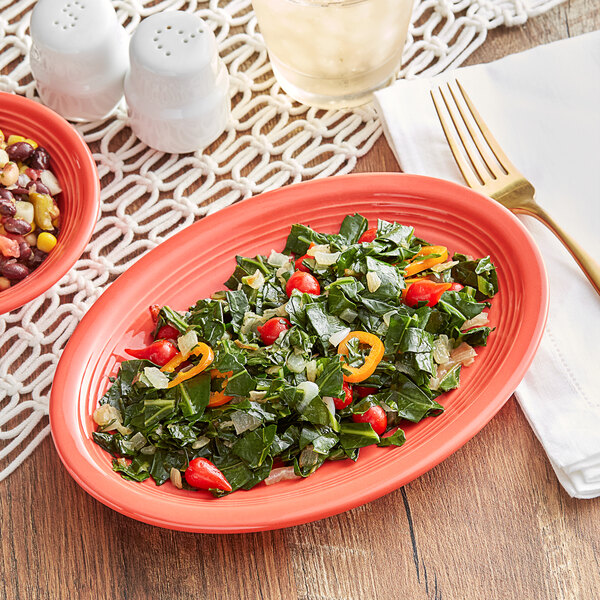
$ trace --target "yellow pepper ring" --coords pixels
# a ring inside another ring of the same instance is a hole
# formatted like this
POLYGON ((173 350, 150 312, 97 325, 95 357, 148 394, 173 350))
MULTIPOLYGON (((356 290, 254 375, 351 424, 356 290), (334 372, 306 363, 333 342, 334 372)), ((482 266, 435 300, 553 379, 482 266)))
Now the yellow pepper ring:
POLYGON ((412 262, 404 268, 406 276, 410 276, 430 268, 435 265, 445 262, 448 257, 448 252, 446 247, 442 246, 425 246, 412 258, 412 262), (418 260, 420 258, 430 254, 440 255, 433 258, 418 260))
POLYGON ((364 331, 353 331, 348 334, 338 346, 338 354, 346 356, 349 354, 348 343, 351 339, 357 338, 360 344, 368 345, 370 350, 362 366, 358 367, 344 366, 346 370, 350 371, 350 375, 343 374, 343 378, 346 382, 353 383, 357 383, 365 380, 373 374, 377 366, 383 358, 385 350, 383 342, 375 335, 364 331))
POLYGON ((186 371, 178 373, 176 377, 166 387, 171 388, 197 375, 206 369, 214 361, 214 352, 206 343, 198 343, 191 351, 188 356, 184 357, 180 352, 164 366, 162 367, 161 371, 166 372, 171 372, 191 355, 197 356, 202 355, 200 362, 198 364, 186 371))

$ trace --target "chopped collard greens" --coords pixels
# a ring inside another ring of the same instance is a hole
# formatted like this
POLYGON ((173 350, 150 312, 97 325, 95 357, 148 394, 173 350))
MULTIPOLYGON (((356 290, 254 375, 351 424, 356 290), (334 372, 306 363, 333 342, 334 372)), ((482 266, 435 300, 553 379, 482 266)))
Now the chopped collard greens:
MULTIPOLYGON (((417 422, 444 412, 438 396, 459 386, 461 369, 474 361, 474 346, 485 346, 491 330, 487 325, 487 300, 498 291, 496 271, 489 257, 473 258, 459 253, 449 257, 446 249, 417 238, 412 227, 379 219, 375 232, 361 214, 345 216, 338 234, 320 233, 303 224, 293 225, 283 252, 272 251, 269 256, 236 257, 236 268, 222 290, 180 313, 164 305, 156 317, 155 340, 161 331, 177 332, 172 343, 179 346, 180 367, 168 369, 148 359, 125 360, 93 416, 98 426, 93 439, 114 457, 113 468, 125 478, 139 482, 151 477, 159 486, 170 479, 178 487, 192 489, 183 476, 191 460, 201 456, 215 464, 234 490, 252 488, 285 466, 290 477, 307 477, 328 460, 358 459, 360 448, 371 445, 400 447, 405 441, 402 420, 417 422), (298 269, 317 278, 319 292, 306 293, 289 287, 289 279, 298 269), (284 324, 271 343, 265 343, 263 324, 275 318, 284 324), (431 301, 413 294, 423 282, 438 290, 431 301), (190 341, 212 351, 212 362, 208 366, 205 353, 189 353, 190 341), (367 343, 354 331, 375 335, 377 344, 367 343), (370 422, 367 411, 378 406, 379 423, 370 422), (336 408, 345 396, 347 406, 336 408), (344 386, 353 390, 346 398, 344 386)), ((228 492, 207 486, 216 497, 228 492)))

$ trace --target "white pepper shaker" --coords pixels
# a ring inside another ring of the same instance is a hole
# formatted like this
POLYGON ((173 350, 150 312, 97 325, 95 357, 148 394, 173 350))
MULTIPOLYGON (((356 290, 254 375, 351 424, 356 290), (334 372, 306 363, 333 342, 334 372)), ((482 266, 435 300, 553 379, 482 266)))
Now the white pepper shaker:
POLYGON ((186 153, 194 151, 209 144, 221 135, 227 124, 230 109, 229 90, 229 77, 223 61, 219 58, 215 36, 205 22, 194 14, 179 11, 166 11, 149 17, 142 21, 132 37, 130 44, 130 70, 125 79, 125 95, 128 106, 131 128, 140 139, 154 149, 171 153, 186 153))
POLYGON ((109 115, 123 97, 123 84, 128 65, 128 35, 119 22, 110 0, 39 0, 33 10, 30 27, 32 40, 30 63, 40 97, 47 106, 69 120, 78 121, 97 120, 109 115))

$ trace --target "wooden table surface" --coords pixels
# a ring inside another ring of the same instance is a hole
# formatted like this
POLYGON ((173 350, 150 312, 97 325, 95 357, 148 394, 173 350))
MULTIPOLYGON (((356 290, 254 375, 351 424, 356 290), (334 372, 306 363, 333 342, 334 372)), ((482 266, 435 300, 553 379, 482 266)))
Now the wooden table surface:
MULTIPOLYGON (((108 509, 81 490, 62 467, 49 436, 24 464, 0 485, 1 550, 0 555, 0 598, 8 600, 103 600, 304 599, 309 600, 466 599, 552 599, 589 600, 600 597, 600 500, 573 500, 561 488, 544 453, 513 397, 479 434, 447 460, 412 483, 369 504, 324 520, 279 531, 239 535, 208 535, 173 532, 142 524, 108 509)), ((493 30, 482 47, 470 58, 469 63, 486 62, 517 51, 600 28, 600 7, 597 0, 572 0, 516 28, 493 30)), ((357 171, 395 171, 399 170, 383 137, 358 165, 357 171)))

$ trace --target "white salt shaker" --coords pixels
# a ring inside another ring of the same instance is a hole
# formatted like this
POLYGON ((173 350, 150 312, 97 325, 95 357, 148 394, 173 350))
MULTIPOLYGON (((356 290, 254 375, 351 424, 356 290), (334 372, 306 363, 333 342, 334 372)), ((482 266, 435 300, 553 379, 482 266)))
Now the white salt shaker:
POLYGON ((151 147, 164 152, 175 153, 186 153, 194 151, 209 144, 221 135, 228 121, 230 108, 229 91, 229 77, 223 61, 219 58, 215 36, 205 22, 194 14, 178 11, 168 11, 153 15, 143 20, 136 30, 130 42, 130 70, 125 79, 125 95, 128 106, 131 128, 140 139, 151 147))
POLYGON ((33 10, 30 27, 32 40, 30 63, 40 97, 46 105, 69 120, 80 121, 101 119, 109 114, 122 98, 124 78, 128 67, 128 35, 119 22, 110 0, 38 0, 33 10))

